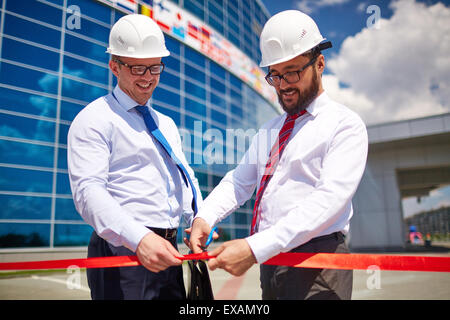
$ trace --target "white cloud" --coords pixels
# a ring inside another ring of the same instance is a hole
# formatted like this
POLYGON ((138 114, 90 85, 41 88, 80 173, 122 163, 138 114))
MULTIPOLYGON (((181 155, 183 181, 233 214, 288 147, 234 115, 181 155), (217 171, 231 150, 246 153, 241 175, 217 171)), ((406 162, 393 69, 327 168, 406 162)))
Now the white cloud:
POLYGON ((360 2, 357 7, 356 10, 359 12, 366 12, 367 8, 370 5, 366 2, 360 2))
POLYGON ((352 88, 345 88, 341 87, 339 83, 339 79, 334 75, 327 74, 329 75, 323 75, 322 80, 323 85, 328 95, 337 101, 349 107, 359 114, 362 115, 369 114, 377 111, 376 107, 373 102, 364 95, 365 94, 355 92, 352 88))
POLYGON ((303 0, 296 2, 294 6, 298 9, 302 11, 307 14, 310 14, 318 9, 322 8, 323 7, 336 5, 345 3, 349 1, 350 0, 303 0))
POLYGON ((324 77, 324 87, 334 99, 345 104, 359 113, 368 124, 421 117, 450 111, 450 61, 449 57, 450 47, 450 9, 439 3, 428 7, 413 0, 399 0, 390 4, 394 12, 390 19, 381 19, 380 29, 366 28, 357 34, 344 40, 339 53, 328 60, 328 65, 333 74, 324 77), (339 83, 346 83, 345 88, 339 83))

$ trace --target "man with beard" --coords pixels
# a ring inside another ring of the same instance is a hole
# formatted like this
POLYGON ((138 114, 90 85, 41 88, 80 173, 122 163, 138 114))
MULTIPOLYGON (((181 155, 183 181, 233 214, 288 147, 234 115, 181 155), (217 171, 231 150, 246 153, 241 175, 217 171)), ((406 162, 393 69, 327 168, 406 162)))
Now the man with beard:
POLYGON ((190 245, 194 252, 200 252, 212 227, 250 198, 256 188, 257 192, 249 238, 227 241, 209 254, 216 257, 208 262, 210 269, 222 268, 236 276, 243 275, 254 263, 261 263, 260 276, 263 299, 350 299, 352 291, 352 270, 312 269, 262 265, 265 261, 281 252, 316 252, 345 253, 349 252, 343 237, 349 231, 349 221, 353 213, 351 201, 364 171, 367 156, 368 140, 366 128, 360 117, 346 107, 330 99, 322 87, 321 77, 325 67, 325 60, 320 51, 331 47, 330 42, 325 42, 312 18, 299 11, 289 10, 277 14, 267 21, 261 34, 260 44, 262 55, 261 67, 268 67, 267 82, 275 88, 281 105, 285 113, 263 125, 252 141, 251 145, 238 166, 227 174, 207 198, 192 225, 190 245), (278 134, 271 140, 273 130, 278 134))

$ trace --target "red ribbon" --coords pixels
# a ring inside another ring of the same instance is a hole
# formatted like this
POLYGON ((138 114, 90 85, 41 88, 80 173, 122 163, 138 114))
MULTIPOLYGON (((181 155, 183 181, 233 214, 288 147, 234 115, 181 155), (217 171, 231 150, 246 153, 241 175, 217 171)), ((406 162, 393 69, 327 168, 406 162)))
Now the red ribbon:
POLYGON ((313 268, 338 269, 358 269, 365 270, 372 266, 376 266, 381 270, 410 271, 450 272, 450 257, 422 256, 407 256, 372 254, 355 254, 333 253, 282 253, 265 262, 265 264, 272 265, 282 265, 294 267, 313 268))
MULTIPOLYGON (((328 253, 280 253, 263 264, 272 265, 281 265, 294 267, 311 268, 340 269, 360 269, 365 270, 372 266, 376 266, 381 270, 416 271, 450 272, 450 257, 422 256, 405 256, 373 254, 350 254, 328 253)), ((115 257, 105 257, 78 259, 52 260, 42 261, 11 262, 0 263, 0 270, 26 270, 49 269, 64 269, 74 266, 81 268, 95 268, 118 267, 136 266, 141 265, 136 256, 119 256, 115 257)), ((191 254, 185 255, 179 260, 201 260, 215 258, 206 252, 198 254, 191 254)))

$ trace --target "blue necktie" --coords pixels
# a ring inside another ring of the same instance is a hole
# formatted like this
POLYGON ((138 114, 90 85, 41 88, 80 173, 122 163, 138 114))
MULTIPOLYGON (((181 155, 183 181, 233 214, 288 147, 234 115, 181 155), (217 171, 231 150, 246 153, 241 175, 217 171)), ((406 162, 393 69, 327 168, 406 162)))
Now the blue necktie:
POLYGON ((192 190, 193 196, 192 208, 194 212, 194 217, 198 210, 197 205, 197 195, 195 187, 185 167, 182 163, 174 153, 168 142, 162 133, 158 128, 152 116, 151 115, 147 106, 135 106, 136 110, 142 115, 146 125, 148 129, 151 134, 161 145, 170 157, 177 167, 180 172, 187 187, 188 185, 188 181, 192 190))

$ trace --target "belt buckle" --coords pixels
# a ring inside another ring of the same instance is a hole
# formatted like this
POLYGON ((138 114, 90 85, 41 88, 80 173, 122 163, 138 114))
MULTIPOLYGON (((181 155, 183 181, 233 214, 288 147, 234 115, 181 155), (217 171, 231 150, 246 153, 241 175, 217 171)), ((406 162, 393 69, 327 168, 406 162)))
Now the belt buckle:
POLYGON ((169 239, 173 238, 174 234, 174 230, 167 228, 169 229, 165 229, 165 239, 169 239))

